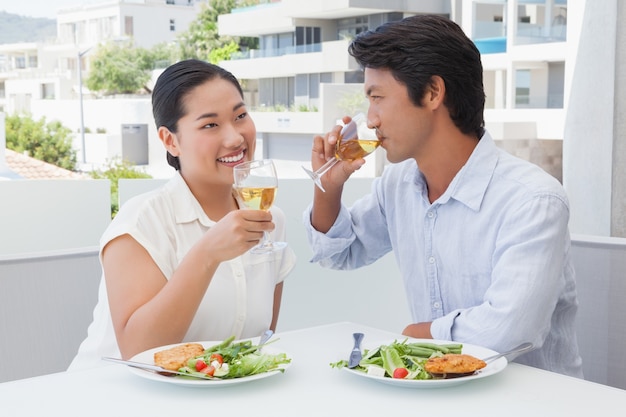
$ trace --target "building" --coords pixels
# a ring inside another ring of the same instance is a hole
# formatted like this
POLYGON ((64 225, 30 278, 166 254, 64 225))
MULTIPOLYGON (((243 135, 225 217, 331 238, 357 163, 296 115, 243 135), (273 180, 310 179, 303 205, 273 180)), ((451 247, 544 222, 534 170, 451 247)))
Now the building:
POLYGON ((51 43, 25 43, 0 45, 0 111, 8 114, 27 113, 38 119, 45 116, 47 120, 59 120, 77 134, 74 143, 82 169, 87 170, 104 164, 107 160, 120 156, 138 164, 148 164, 149 142, 156 140, 148 132, 148 126, 152 126, 149 96, 125 97, 119 102, 108 100, 96 100, 83 82, 90 69, 90 56, 101 44, 109 42, 132 42, 135 46, 149 48, 157 44, 175 41, 180 33, 186 31, 190 23, 196 18, 201 0, 104 0, 100 2, 59 9, 57 16, 57 39, 51 43))
POLYGON ((186 30, 197 14, 197 0, 102 0, 104 2, 59 9, 57 16, 57 39, 52 43, 29 43, 0 45, 0 110, 10 114, 16 112, 30 112, 32 102, 38 100, 78 100, 81 91, 88 97, 90 92, 83 86, 80 78, 89 72, 89 53, 94 51, 101 44, 113 41, 132 41, 135 46, 149 48, 157 44, 174 41, 178 34, 186 30))
MULTIPOLYGON (((246 82, 247 87, 255 90, 250 93, 250 100, 262 111, 254 115, 268 156, 283 159, 286 148, 295 159, 309 159, 311 134, 327 131, 341 115, 353 112, 363 94, 361 86, 363 74, 347 52, 348 44, 355 35, 384 23, 415 14, 438 14, 447 16, 459 23, 475 42, 483 55, 485 87, 487 96, 487 127, 498 142, 510 151, 539 164, 556 177, 561 180, 561 146, 563 137, 565 48, 567 27, 567 4, 566 0, 470 1, 390 1, 346 0, 329 3, 283 0, 235 10, 230 14, 218 17, 220 34, 239 36, 254 36, 259 38, 259 49, 236 55, 221 64, 246 82)), ((380 171, 382 163, 378 162, 376 172, 380 171)))
MULTIPOLYGON (((305 176, 299 165, 310 164, 310 146, 312 135, 327 131, 343 115, 365 108, 359 69, 346 52, 350 37, 385 22, 420 13, 444 14, 460 24, 482 52, 487 106, 485 113, 486 126, 498 144, 512 153, 539 165, 564 183, 572 204, 572 230, 577 233, 617 236, 626 236, 626 143, 626 122, 621 98, 626 94, 620 77, 626 64, 626 57, 621 46, 626 40, 626 32, 618 22, 626 15, 625 4, 616 0, 587 1, 545 0, 338 0, 331 2, 310 2, 302 0, 262 1, 258 6, 235 9, 230 14, 218 17, 221 34, 259 37, 259 49, 244 51, 221 64, 242 80, 258 131, 260 155, 278 160, 288 168, 279 173, 287 177, 305 176)), ((20 68, 21 79, 17 80, 13 71, 0 71, 0 104, 10 112, 18 106, 30 106, 34 116, 61 120, 73 130, 80 129, 83 116, 79 116, 77 70, 70 67, 71 57, 66 57, 67 67, 57 65, 58 57, 46 55, 50 48, 23 44, 32 54, 14 52, 19 46, 0 46, 0 56, 18 55, 21 67, 37 64, 37 68, 20 68), (19 83, 30 93, 16 93, 14 87, 19 83), (64 79, 53 74, 69 72, 64 79), (44 63, 52 63, 44 71, 44 63)), ((105 141, 87 136, 86 141, 76 143, 77 150, 86 149, 86 163, 99 163, 88 155, 108 155, 124 149, 127 133, 147 132, 141 139, 148 161, 147 172, 156 177, 171 174, 153 126, 149 98, 125 98, 117 100, 85 100, 84 126, 92 131, 105 131, 105 141), (105 144, 104 149, 90 148, 90 143, 105 144)), ((381 174, 386 162, 383 149, 378 149, 356 176, 372 176, 381 174)), ((182 4, 136 0, 144 6, 187 8, 182 4)), ((88 29, 66 27, 65 32, 80 34, 88 29)), ((140 29, 138 20, 132 26, 135 37, 140 29)), ((119 7, 129 6, 131 1, 115 1, 119 7)), ((0 66, 14 61, 0 58, 0 66)), ((73 55, 87 50, 74 47, 73 55)))

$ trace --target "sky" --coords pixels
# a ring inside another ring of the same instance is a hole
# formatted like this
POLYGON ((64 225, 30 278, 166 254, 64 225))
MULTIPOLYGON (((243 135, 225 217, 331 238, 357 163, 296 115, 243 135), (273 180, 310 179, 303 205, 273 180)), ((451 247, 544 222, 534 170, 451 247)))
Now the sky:
POLYGON ((0 11, 5 11, 9 13, 32 17, 56 19, 56 12, 59 8, 63 8, 77 6, 94 3, 103 2, 103 0, 0 0, 0 11))

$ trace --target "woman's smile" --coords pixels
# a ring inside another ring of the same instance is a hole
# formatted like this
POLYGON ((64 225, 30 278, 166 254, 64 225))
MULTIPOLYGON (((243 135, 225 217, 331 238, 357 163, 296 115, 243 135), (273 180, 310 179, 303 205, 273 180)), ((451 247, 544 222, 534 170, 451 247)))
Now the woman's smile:
POLYGON ((244 158, 247 152, 247 149, 242 149, 244 150, 240 150, 235 153, 229 154, 221 157, 217 159, 218 162, 229 166, 234 166, 244 161, 244 158))

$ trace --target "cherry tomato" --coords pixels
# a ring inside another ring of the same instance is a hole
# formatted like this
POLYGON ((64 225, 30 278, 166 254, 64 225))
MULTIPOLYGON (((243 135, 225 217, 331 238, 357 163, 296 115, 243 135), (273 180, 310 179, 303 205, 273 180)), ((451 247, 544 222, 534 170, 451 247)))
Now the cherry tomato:
POLYGON ((396 368, 393 373, 393 378, 401 379, 405 378, 408 374, 409 373, 407 369, 405 368, 396 368))
POLYGON ((207 367, 207 365, 202 359, 198 359, 195 364, 195 367, 197 371, 201 371, 207 367))
POLYGON ((215 367, 209 365, 201 371, 201 372, 206 374, 210 376, 213 376, 215 372, 215 367))
POLYGON ((212 353, 214 354, 211 354, 209 362, 211 362, 216 361, 220 363, 220 365, 224 362, 223 357, 221 354, 217 353, 212 353))

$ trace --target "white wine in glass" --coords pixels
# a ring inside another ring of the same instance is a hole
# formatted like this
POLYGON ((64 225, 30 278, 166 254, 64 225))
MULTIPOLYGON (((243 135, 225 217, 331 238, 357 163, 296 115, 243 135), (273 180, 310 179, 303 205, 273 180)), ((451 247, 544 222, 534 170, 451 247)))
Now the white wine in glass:
MULTIPOLYGON (((267 211, 272 207, 275 197, 277 191, 278 181, 274 164, 271 160, 256 160, 239 164, 233 168, 234 180, 234 188, 237 194, 239 201, 244 204, 246 208, 250 209, 267 211)), ((287 246, 286 242, 273 242, 270 237, 268 232, 264 232, 263 238, 259 244, 250 250, 253 253, 266 253, 282 249, 287 246)))
POLYGON ((334 158, 330 159, 321 167, 315 171, 302 167, 309 176, 311 177, 318 188, 325 192, 321 182, 321 177, 339 161, 352 161, 366 156, 373 152, 380 144, 380 140, 376 136, 375 129, 371 129, 367 127, 367 121, 364 113, 359 113, 353 117, 351 121, 342 128, 338 139, 336 145, 334 158))

